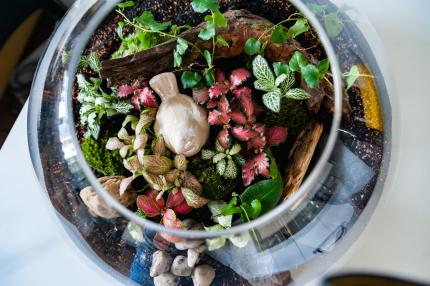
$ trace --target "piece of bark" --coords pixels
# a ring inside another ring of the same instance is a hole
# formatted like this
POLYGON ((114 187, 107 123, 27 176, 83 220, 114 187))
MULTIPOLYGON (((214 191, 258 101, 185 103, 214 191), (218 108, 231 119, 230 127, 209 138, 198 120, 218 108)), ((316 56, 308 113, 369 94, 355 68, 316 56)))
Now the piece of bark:
POLYGON ((311 121, 306 127, 298 136, 289 154, 289 164, 286 170, 286 174, 284 180, 284 188, 283 199, 286 200, 297 191, 301 184, 308 169, 309 165, 321 136, 323 131, 323 124, 316 121, 311 121))
MULTIPOLYGON (((103 61, 100 75, 104 78, 108 78, 110 82, 115 84, 141 77, 149 78, 162 72, 174 70, 173 65, 173 52, 176 46, 176 39, 172 39, 147 50, 122 58, 103 61)), ((273 23, 264 18, 253 14, 246 10, 231 10, 224 13, 225 17, 228 22, 228 27, 223 29, 217 29, 217 33, 223 36, 230 45, 230 48, 218 46, 215 52, 215 59, 237 57, 244 53, 244 47, 247 40, 252 37, 257 38, 269 27, 273 26, 273 23)), ((291 57, 294 51, 301 49, 300 43, 293 39, 289 39, 286 43, 279 45, 269 43, 265 51, 266 57, 271 60, 282 61, 288 61, 291 57)), ((198 35, 201 29, 206 27, 206 23, 202 23, 180 34, 180 37, 189 41, 202 50, 207 49, 212 50, 212 41, 204 41, 199 39, 198 35)), ((196 63, 202 63, 203 59, 200 53, 191 48, 183 57, 183 65, 186 66, 196 63)), ((311 54, 303 51, 304 56, 312 63, 317 63, 311 54)), ((261 39, 262 42, 270 40, 270 33, 266 33, 261 39)))

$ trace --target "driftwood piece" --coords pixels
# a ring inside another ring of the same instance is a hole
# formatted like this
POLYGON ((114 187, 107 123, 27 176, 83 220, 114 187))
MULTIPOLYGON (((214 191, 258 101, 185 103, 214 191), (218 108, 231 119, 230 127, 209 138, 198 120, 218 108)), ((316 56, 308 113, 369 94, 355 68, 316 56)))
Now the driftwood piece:
POLYGON ((297 191, 302 182, 307 171, 315 150, 323 131, 323 124, 312 120, 298 136, 289 154, 289 164, 286 170, 286 174, 284 178, 284 188, 283 199, 286 200, 297 191))

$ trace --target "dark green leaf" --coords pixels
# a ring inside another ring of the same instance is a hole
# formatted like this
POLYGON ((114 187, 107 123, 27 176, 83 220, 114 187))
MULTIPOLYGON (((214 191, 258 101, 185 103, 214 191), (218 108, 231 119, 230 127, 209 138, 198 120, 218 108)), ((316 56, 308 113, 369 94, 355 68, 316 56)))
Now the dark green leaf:
POLYGON ((298 19, 293 26, 289 28, 288 33, 288 37, 290 37, 294 38, 305 32, 309 31, 310 28, 307 19, 303 18, 304 19, 298 19))
POLYGON ((276 162, 272 156, 270 162, 271 160, 270 171, 271 179, 261 181, 247 188, 241 196, 241 201, 250 204, 255 200, 259 200, 261 204, 261 213, 263 214, 268 211, 272 209, 276 206, 279 201, 283 191, 282 180, 281 174, 279 172, 276 162))
POLYGON ((212 57, 211 53, 207 50, 204 50, 203 54, 208 66, 211 67, 212 65, 212 57))
POLYGON ((306 60, 301 52, 297 51, 293 54, 293 55, 291 59, 290 58, 289 66, 292 71, 300 71, 301 68, 307 66, 308 64, 307 60, 306 60))
POLYGON ((317 68, 313 65, 312 64, 308 64, 307 66, 301 68, 301 74, 303 78, 307 84, 310 88, 315 88, 319 83, 319 72, 317 68))
POLYGON ((117 6, 118 8, 123 9, 127 8, 132 7, 135 5, 134 1, 124 1, 126 2, 118 3, 117 6))
POLYGON ((163 31, 167 29, 171 24, 170 20, 169 22, 158 23, 157 20, 156 22, 152 13, 148 11, 144 11, 139 17, 135 18, 135 21, 139 24, 148 26, 151 30, 156 31, 163 31))
POLYGON ((200 30, 198 37, 203 40, 208 40, 215 36, 215 24, 213 23, 207 23, 207 27, 200 30))
POLYGON ((281 25, 277 25, 273 31, 271 35, 271 42, 276 44, 280 44, 284 43, 287 39, 288 37, 286 28, 281 25))
POLYGON ((218 10, 219 8, 219 6, 218 1, 214 0, 193 0, 191 4, 194 11, 198 13, 203 13, 209 10, 218 10))
POLYGON ((228 47, 227 48, 230 46, 228 42, 227 42, 223 36, 219 35, 217 35, 216 38, 216 44, 218 44, 224 47, 228 47))
POLYGON ((181 79, 181 81, 184 89, 189 88, 193 88, 197 87, 200 83, 201 81, 201 77, 199 73, 197 72, 186 71, 182 74, 181 79))
POLYGON ((329 71, 330 63, 328 59, 324 59, 318 63, 317 68, 319 72, 319 77, 320 79, 324 78, 328 71, 329 71))
POLYGON ((342 32, 343 28, 343 24, 337 13, 329 13, 331 14, 327 14, 324 18, 324 25, 327 32, 330 37, 334 38, 336 37, 342 32))
POLYGON ((215 27, 220 28, 226 28, 228 23, 226 19, 222 13, 218 11, 214 11, 212 14, 213 21, 215 25, 215 27))
POLYGON ((260 53, 261 49, 261 42, 258 40, 254 38, 249 38, 246 42, 244 48, 245 53, 252 56, 257 54, 260 53))
POLYGON ((261 202, 257 199, 254 199, 251 203, 249 207, 249 210, 247 211, 250 218, 254 219, 256 218, 261 214, 262 208, 261 202))
POLYGON ((211 86, 215 84, 215 72, 214 68, 209 68, 211 69, 205 69, 205 73, 204 75, 205 81, 207 86, 211 86))
POLYGON ((277 62, 273 63, 273 66, 275 74, 277 77, 281 75, 282 74, 288 74, 290 71, 289 65, 286 63, 280 62, 277 62))

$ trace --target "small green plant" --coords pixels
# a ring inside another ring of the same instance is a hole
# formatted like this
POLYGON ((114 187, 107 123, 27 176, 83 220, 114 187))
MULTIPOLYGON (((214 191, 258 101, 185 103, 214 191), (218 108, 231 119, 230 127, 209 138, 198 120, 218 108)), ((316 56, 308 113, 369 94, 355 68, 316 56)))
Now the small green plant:
POLYGON ((266 34, 271 33, 270 42, 277 44, 282 44, 286 42, 289 38, 295 38, 300 35, 308 31, 309 31, 310 27, 307 19, 302 17, 301 17, 299 13, 294 13, 288 18, 280 22, 273 26, 267 28, 257 39, 252 37, 248 39, 245 45, 244 49, 245 53, 251 56, 259 54, 263 52, 268 43, 268 42, 262 43, 262 39, 266 34), (283 26, 283 24, 290 21, 295 21, 294 25, 288 29, 283 26))
POLYGON ((304 90, 300 88, 292 88, 295 82, 294 74, 288 67, 288 65, 281 63, 277 63, 274 65, 276 76, 273 73, 268 63, 261 55, 257 55, 253 61, 253 73, 257 79, 254 83, 254 88, 267 92, 263 96, 263 102, 266 107, 275 112, 279 112, 280 108, 281 98, 284 97, 297 100, 302 100, 310 98, 310 95, 304 90))
POLYGON ((86 139, 81 145, 82 150, 85 158, 89 165, 95 170, 101 173, 106 176, 113 176, 124 175, 128 172, 123 166, 122 158, 118 151, 111 151, 106 149, 105 146, 109 138, 109 134, 104 134, 106 135, 98 140, 91 137, 86 139))
POLYGON ((80 120, 80 125, 89 127, 85 137, 93 136, 96 140, 99 136, 101 123, 104 116, 110 117, 119 114, 127 114, 133 109, 133 105, 127 102, 118 99, 115 93, 111 94, 108 94, 101 89, 102 79, 98 78, 90 78, 88 81, 83 74, 77 74, 76 78, 79 88, 79 93, 77 99, 81 105, 79 110, 80 120))
POLYGON ((96 52, 91 52, 90 54, 86 55, 82 55, 79 60, 78 67, 78 69, 85 68, 89 68, 93 70, 95 72, 99 72, 101 68, 101 62, 96 52))
POLYGON ((241 166, 245 163, 243 157, 239 153, 241 150, 241 144, 234 144, 229 148, 225 149, 219 144, 217 139, 215 150, 202 150, 201 153, 202 159, 206 160, 210 160, 216 165, 217 173, 226 179, 234 179, 238 176, 239 169, 237 165, 241 166))

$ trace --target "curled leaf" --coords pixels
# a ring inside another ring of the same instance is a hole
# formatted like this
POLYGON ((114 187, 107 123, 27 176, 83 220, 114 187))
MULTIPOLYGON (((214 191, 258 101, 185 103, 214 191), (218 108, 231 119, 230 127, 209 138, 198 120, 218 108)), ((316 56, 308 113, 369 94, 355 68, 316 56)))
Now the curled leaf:
POLYGON ((171 159, 168 158, 163 156, 155 155, 147 155, 142 158, 142 165, 144 166, 144 170, 150 173, 157 175, 162 175, 168 172, 172 167, 172 163, 171 159))
POLYGON ((181 188, 182 193, 188 205, 193 208, 200 208, 206 205, 209 201, 209 200, 198 195, 190 189, 186 188, 181 188))
POLYGON ((110 138, 109 138, 106 144, 106 149, 111 150, 116 150, 120 149, 125 145, 119 140, 120 139, 116 137, 112 137, 110 138))
POLYGON ((251 74, 247 69, 243 68, 240 68, 233 71, 232 72, 230 76, 230 82, 233 87, 236 87, 241 85, 250 78, 251 74))

